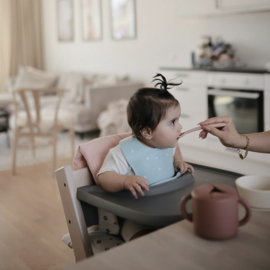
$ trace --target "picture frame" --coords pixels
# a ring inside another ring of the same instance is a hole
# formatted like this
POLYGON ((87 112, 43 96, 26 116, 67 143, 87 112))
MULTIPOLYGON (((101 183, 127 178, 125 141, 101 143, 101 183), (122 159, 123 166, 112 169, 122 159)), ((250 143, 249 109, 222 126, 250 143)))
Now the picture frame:
POLYGON ((135 39, 137 34, 136 31, 136 4, 135 0, 110 0, 111 19, 111 23, 112 39, 116 40, 120 40, 135 39))
POLYGON ((82 22, 81 20, 82 26, 82 39, 85 41, 90 41, 101 40, 102 38, 102 11, 101 0, 81 0, 81 6, 82 22))
POLYGON ((74 39, 74 21, 73 12, 74 14, 73 7, 73 0, 57 0, 57 20, 58 36, 58 40, 62 42, 69 41, 73 41, 74 39))

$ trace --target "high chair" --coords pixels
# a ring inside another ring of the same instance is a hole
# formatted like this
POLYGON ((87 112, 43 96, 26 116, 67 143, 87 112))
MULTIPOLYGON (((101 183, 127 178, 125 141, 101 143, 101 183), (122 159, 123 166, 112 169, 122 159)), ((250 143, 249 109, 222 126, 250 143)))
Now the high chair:
POLYGON ((70 166, 65 166, 55 171, 55 173, 63 206, 68 228, 76 261, 80 261, 94 254, 93 252, 87 228, 87 226, 98 225, 98 219, 96 215, 93 216, 91 221, 86 224, 81 204, 77 197, 77 189, 82 186, 95 185, 95 177, 92 175, 96 175, 104 160, 109 150, 119 144, 119 141, 132 134, 128 133, 127 134, 115 135, 99 138, 82 145, 80 145, 76 153, 73 163, 74 172, 70 166))
MULTIPOLYGON (((193 178, 189 173, 179 181, 173 180, 169 185, 165 183, 152 188, 145 196, 153 196, 152 199, 147 197, 147 204, 152 202, 152 207, 146 207, 146 211, 142 210, 137 211, 134 207, 145 208, 141 206, 146 200, 138 200, 134 205, 134 199, 129 191, 124 191, 114 195, 110 193, 105 192, 100 186, 96 186, 97 178, 96 176, 106 156, 110 149, 118 145, 119 141, 131 135, 127 133, 99 138, 79 146, 73 161, 73 172, 70 166, 65 166, 55 171, 55 173, 65 214, 67 224, 76 261, 79 261, 94 254, 91 244, 95 235, 94 233, 88 233, 87 227, 93 228, 93 226, 98 224, 97 208, 103 208, 107 211, 126 219, 152 226, 161 227, 171 224, 182 219, 178 204, 181 197, 177 192, 172 192, 173 190, 185 187, 193 182, 193 178), (108 200, 96 197, 92 198, 88 202, 88 192, 81 190, 86 186, 87 190, 92 187, 99 191, 103 191, 103 195, 119 199, 118 195, 126 200, 122 205, 108 200), (77 200, 81 193, 86 196, 86 199, 77 200), (162 200, 158 199, 158 194, 162 194, 162 200), (171 205, 171 197, 174 199, 171 205), (158 209, 153 211, 156 206, 158 209)), ((183 188, 183 195, 190 191, 190 187, 186 192, 183 188)))

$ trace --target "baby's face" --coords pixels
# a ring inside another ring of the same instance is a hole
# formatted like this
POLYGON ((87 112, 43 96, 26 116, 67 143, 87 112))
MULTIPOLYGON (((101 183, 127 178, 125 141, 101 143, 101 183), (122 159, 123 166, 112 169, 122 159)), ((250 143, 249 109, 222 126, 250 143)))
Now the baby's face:
POLYGON ((167 148, 172 148, 177 146, 177 142, 182 129, 182 127, 179 122, 179 120, 181 112, 180 105, 177 105, 179 106, 169 108, 166 115, 160 122, 157 127, 153 132, 152 134, 153 136, 151 140, 154 147, 162 149, 167 148))

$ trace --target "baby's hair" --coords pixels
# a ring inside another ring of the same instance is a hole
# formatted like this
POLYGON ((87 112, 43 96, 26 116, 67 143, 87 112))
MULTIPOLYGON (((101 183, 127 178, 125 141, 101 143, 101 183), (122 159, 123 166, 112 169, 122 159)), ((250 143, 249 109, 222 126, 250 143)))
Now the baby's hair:
POLYGON ((160 86, 161 89, 168 90, 175 86, 178 86, 182 84, 182 80, 180 83, 173 83, 167 82, 166 78, 162 75, 162 74, 158 73, 152 78, 156 78, 151 82, 157 81, 159 82, 155 84, 155 87, 160 86), (161 79, 159 78, 157 77, 161 77, 161 79))
POLYGON ((160 88, 142 88, 137 91, 130 99, 127 108, 127 114, 128 122, 132 130, 133 134, 137 137, 141 137, 141 130, 145 128, 150 128, 152 132, 155 130, 159 123, 166 115, 167 111, 169 108, 178 106, 179 104, 178 100, 174 98, 174 97, 168 90, 170 86, 173 87, 183 83, 168 83, 166 79, 163 75, 158 73, 152 78, 154 78, 153 82, 158 81, 155 86, 160 86, 160 88))

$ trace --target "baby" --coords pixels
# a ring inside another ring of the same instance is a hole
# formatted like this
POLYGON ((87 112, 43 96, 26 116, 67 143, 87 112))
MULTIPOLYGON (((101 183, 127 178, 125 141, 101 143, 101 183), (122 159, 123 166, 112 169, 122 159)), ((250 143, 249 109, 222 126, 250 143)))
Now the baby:
MULTIPOLYGON (((127 112, 128 122, 132 130, 133 135, 120 141, 119 145, 114 148, 110 149, 98 174, 98 184, 105 190, 109 192, 117 192, 126 189, 130 191, 137 200, 138 197, 137 193, 143 196, 145 191, 149 191, 149 187, 170 181, 177 178, 188 170, 193 174, 194 170, 192 166, 183 161, 180 149, 177 143, 182 129, 179 120, 181 113, 180 104, 168 90, 170 86, 180 85, 181 84, 168 83, 163 75, 157 74, 154 80, 159 82, 154 87, 160 86, 160 89, 156 88, 143 88, 138 90, 130 99, 127 107, 127 112)), ((134 231, 138 232, 146 228, 136 225, 134 231)), ((125 222, 132 223, 130 221, 125 222)))

